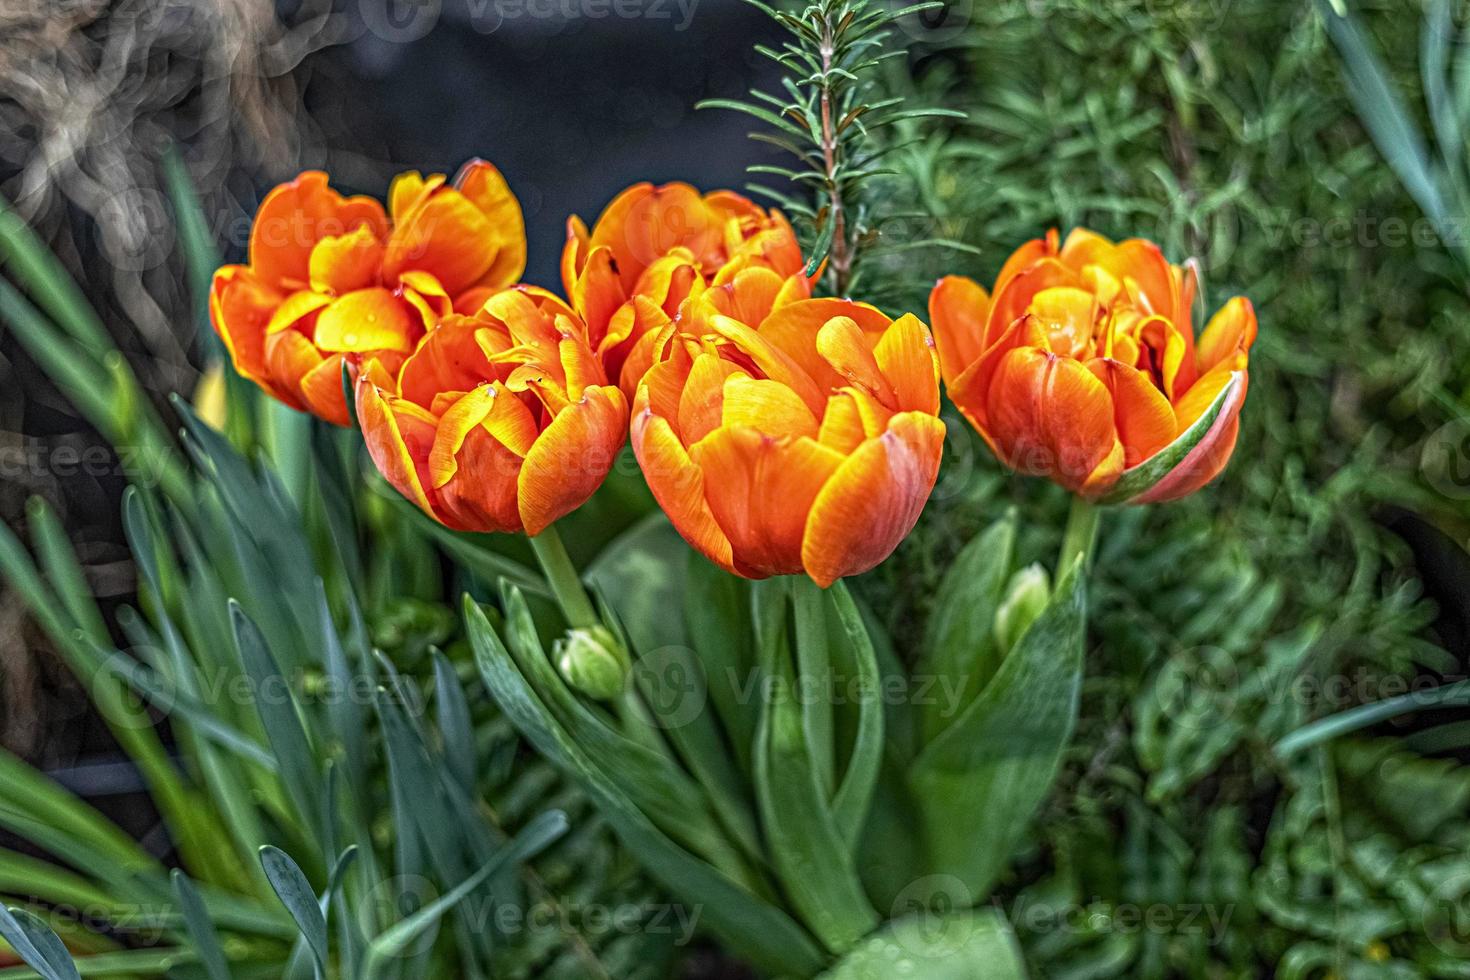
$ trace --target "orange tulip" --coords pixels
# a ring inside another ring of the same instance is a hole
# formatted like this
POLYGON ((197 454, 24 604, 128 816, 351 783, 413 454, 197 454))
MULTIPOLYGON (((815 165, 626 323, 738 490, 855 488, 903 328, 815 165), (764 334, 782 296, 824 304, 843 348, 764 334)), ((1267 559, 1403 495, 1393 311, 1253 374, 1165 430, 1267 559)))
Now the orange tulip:
POLYGON ((656 360, 638 386, 633 409, 632 444, 654 496, 688 542, 721 567, 749 578, 805 572, 821 586, 877 566, 912 528, 935 483, 945 428, 939 418, 938 367, 927 328, 912 314, 893 321, 873 307, 845 299, 807 299, 806 282, 787 279, 767 268, 741 270, 721 285, 696 289, 677 319, 656 339, 656 360))
POLYGON ((210 299, 211 318, 238 371, 284 403, 342 426, 350 422, 341 384, 342 363, 374 359, 390 374, 412 350, 421 336, 451 310, 472 311, 492 292, 514 282, 525 266, 525 245, 521 209, 496 168, 478 159, 465 165, 451 186, 442 175, 401 174, 391 186, 388 212, 372 197, 344 197, 330 187, 325 173, 312 170, 272 190, 262 203, 251 230, 248 265, 228 265, 215 272, 210 299))
POLYGON ((494 294, 474 315, 449 314, 406 357, 395 386, 384 387, 371 367, 359 376, 356 396, 359 421, 371 458, 389 482, 435 520, 458 530, 538 534, 553 521, 580 506, 601 485, 627 435, 627 402, 618 387, 609 384, 587 340, 585 325, 568 306, 548 292, 530 287, 517 287, 494 294))
POLYGON ((590 232, 578 216, 569 219, 567 240, 562 257, 562 277, 566 294, 588 323, 592 339, 609 372, 630 396, 650 363, 653 338, 676 314, 695 283, 723 284, 746 267, 768 268, 784 278, 798 274, 805 265, 794 232, 780 212, 766 211, 735 192, 717 191, 702 196, 690 185, 640 183, 625 190, 609 204, 590 232))
POLYGON ((953 275, 937 283, 929 302, 943 375, 952 400, 1007 465, 1029 475, 1045 475, 1087 499, 1136 503, 1172 500, 1194 492, 1218 475, 1233 452, 1247 380, 1248 352, 1258 329, 1253 308, 1246 298, 1232 298, 1212 319, 1196 343, 1190 317, 1198 282, 1193 269, 1170 265, 1155 244, 1138 239, 1116 243, 1079 228, 1059 248, 1056 230, 1021 247, 1004 263, 993 296, 969 279, 953 275))

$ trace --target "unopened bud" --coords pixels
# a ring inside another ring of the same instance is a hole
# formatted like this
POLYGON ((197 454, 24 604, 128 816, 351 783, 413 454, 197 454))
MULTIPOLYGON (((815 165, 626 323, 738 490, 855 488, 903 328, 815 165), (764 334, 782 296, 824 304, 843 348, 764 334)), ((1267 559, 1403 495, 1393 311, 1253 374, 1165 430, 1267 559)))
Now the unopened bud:
POLYGON ((556 646, 556 664, 562 676, 573 688, 594 699, 609 700, 619 696, 625 688, 631 665, 628 654, 610 631, 601 625, 570 630, 556 646))
POLYGON ((1014 573, 1008 584, 1006 594, 995 615, 993 626, 993 634, 1002 655, 1008 653, 1040 615, 1049 602, 1051 589, 1048 573, 1041 565, 1034 563, 1014 573))

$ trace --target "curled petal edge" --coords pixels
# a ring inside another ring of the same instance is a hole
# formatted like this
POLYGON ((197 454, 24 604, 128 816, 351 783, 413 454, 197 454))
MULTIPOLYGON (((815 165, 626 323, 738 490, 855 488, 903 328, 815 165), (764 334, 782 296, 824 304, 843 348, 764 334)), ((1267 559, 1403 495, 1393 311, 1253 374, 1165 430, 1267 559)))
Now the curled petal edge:
POLYGON ((1099 504, 1146 504, 1174 499, 1188 491, 1181 492, 1195 474, 1222 468, 1218 466, 1211 467, 1211 457, 1237 418, 1244 398, 1246 380, 1245 371, 1234 371, 1229 381, 1202 415, 1172 442, 1147 459, 1124 471, 1108 492, 1097 499, 1099 504))

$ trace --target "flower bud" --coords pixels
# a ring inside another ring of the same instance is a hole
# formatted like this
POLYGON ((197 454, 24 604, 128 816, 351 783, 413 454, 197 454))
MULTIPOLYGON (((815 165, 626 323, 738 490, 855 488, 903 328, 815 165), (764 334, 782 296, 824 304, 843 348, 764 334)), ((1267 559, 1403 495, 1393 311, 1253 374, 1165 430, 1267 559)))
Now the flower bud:
POLYGON ((993 634, 1002 655, 1008 653, 1047 606, 1051 591, 1048 573, 1041 565, 1033 563, 1015 573, 1008 583, 1006 596, 997 610, 993 624, 993 634))
POLYGON ((631 666, 628 654, 610 631, 601 625, 570 630, 563 639, 558 641, 556 649, 556 663, 559 671, 568 684, 585 695, 598 700, 610 700, 621 694, 626 685, 631 666))

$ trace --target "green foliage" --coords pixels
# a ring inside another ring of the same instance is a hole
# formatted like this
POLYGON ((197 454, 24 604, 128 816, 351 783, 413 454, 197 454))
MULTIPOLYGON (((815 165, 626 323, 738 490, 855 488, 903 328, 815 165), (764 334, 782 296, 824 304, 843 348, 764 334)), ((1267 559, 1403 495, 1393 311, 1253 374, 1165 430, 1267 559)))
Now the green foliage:
MULTIPOLYGON (((867 286, 913 309, 938 275, 959 271, 987 284, 1011 249, 1055 226, 1153 238, 1173 261, 1200 257, 1207 315, 1235 292, 1250 296, 1262 318, 1235 461, 1222 479, 1190 499, 1163 507, 1105 510, 1089 599, 1092 633, 1079 729, 1025 854, 1002 881, 999 902, 1017 929, 1035 973, 1044 976, 1318 976, 1454 976, 1441 944, 1459 923, 1427 916, 1400 877, 1359 874, 1354 849, 1397 869, 1432 860, 1444 830, 1417 825, 1384 836, 1357 817, 1376 768, 1349 778, 1344 750, 1277 751, 1282 739, 1325 737, 1373 720, 1335 715, 1463 670, 1442 648, 1408 547, 1376 520, 1382 505, 1411 509, 1462 543, 1470 524, 1458 489, 1420 467, 1438 431, 1464 413, 1454 400, 1470 390, 1466 363, 1443 355, 1463 344, 1467 307, 1453 239, 1435 240, 1399 182, 1404 159, 1381 156, 1342 81, 1338 51, 1319 10, 1264 0, 1179 4, 1082 0, 975 4, 968 33, 916 83, 920 96, 965 110, 971 123, 901 156, 936 236, 962 238, 980 258, 915 252, 867 286), (1305 896, 1320 898, 1321 920, 1284 912, 1305 896), (1273 855, 1321 854, 1317 865, 1273 855)), ((1067 502, 1055 488, 1001 473, 978 438, 953 416, 944 475, 918 530, 889 563, 859 584, 896 638, 919 635, 954 554, 1008 506, 1020 510, 1019 564, 1051 553, 1067 502)), ((1419 23, 1399 10, 1359 12, 1394 94, 1420 88, 1419 23)), ((1465 744, 1449 725, 1439 738, 1401 739, 1395 753, 1416 765, 1418 799, 1456 800, 1464 767, 1418 759, 1413 748, 1465 744)), ((1443 66, 1444 6, 1431 2, 1426 62, 1443 66)), ((1441 141, 1431 174, 1463 166, 1463 147, 1441 141)), ((1413 695, 1379 710, 1380 718, 1432 700, 1413 695)))

